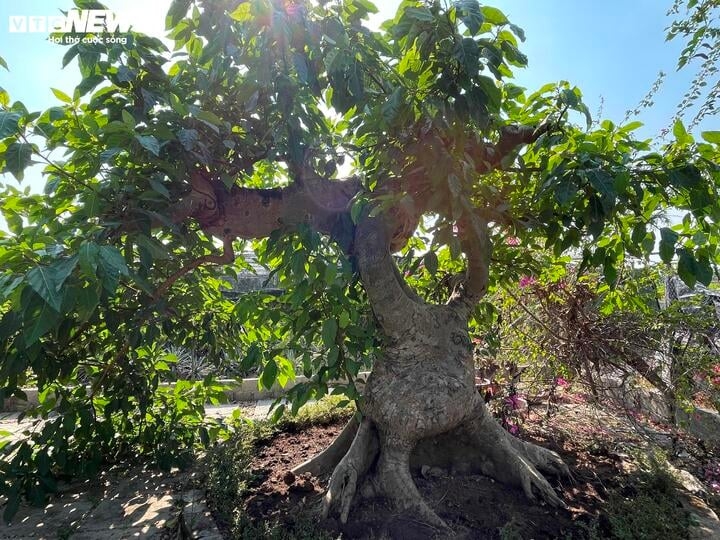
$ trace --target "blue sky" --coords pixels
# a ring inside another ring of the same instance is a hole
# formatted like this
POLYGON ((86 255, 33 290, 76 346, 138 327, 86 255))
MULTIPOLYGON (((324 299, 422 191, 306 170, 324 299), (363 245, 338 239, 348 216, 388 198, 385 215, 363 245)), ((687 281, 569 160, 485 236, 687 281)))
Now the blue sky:
MULTIPOLYGON (((662 69, 669 75, 652 108, 643 112, 640 118, 646 125, 637 133, 642 137, 654 137, 671 122, 675 109, 690 81, 692 74, 689 70, 677 73, 675 67, 682 44, 678 42, 665 43, 665 28, 671 20, 665 14, 672 0, 493 0, 490 4, 503 10, 514 23, 524 28, 528 39, 521 48, 530 59, 529 68, 516 71, 516 82, 532 90, 549 81, 567 80, 581 88, 587 104, 594 115, 603 100, 602 116, 617 121, 622 121, 626 110, 635 106, 647 92, 662 69)), ((59 67, 66 47, 49 43, 42 33, 9 33, 9 16, 14 15, 53 15, 72 6, 70 0, 27 0, 22 3, 0 1, 0 53, 10 65, 10 72, 0 69, 0 85, 10 93, 11 99, 23 101, 30 110, 42 110, 57 103, 49 87, 55 87, 71 95, 79 77, 74 64, 63 70, 59 67)), ((106 5, 120 15, 129 19, 137 30, 157 36, 164 36, 164 15, 170 0, 106 0, 106 5)), ((374 23, 392 17, 400 0, 379 0, 380 13, 374 17, 374 23)), ((34 187, 41 185, 36 175, 31 173, 27 175, 34 187)))

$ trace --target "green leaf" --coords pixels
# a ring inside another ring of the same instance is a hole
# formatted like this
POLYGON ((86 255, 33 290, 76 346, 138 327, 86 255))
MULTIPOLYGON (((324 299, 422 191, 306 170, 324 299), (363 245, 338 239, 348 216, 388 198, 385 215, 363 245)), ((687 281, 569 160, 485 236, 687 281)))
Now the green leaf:
POLYGON ((637 223, 634 227, 631 235, 631 239, 633 243, 637 245, 641 245, 645 238, 647 234, 647 229, 645 223, 637 223))
POLYGON ((679 119, 674 123, 673 130, 673 134, 675 137, 677 142, 682 145, 689 144, 695 141, 693 138, 686 130, 681 120, 679 119))
POLYGON ((78 55, 79 51, 79 44, 75 44, 70 47, 64 55, 62 61, 62 68, 64 68, 78 55))
POLYGON ((61 314, 47 303, 43 303, 39 313, 36 314, 31 325, 25 329, 23 337, 26 346, 30 346, 37 341, 44 335, 56 326, 61 318, 61 314))
MULTIPOLYGON (((175 27, 186 15, 190 6, 191 0, 173 0, 167 13, 165 21, 166 25, 166 30, 169 30, 175 27)), ((251 2, 247 2, 248 6, 251 2)))
POLYGON ((241 2, 229 15, 229 17, 234 20, 242 23, 250 21, 252 18, 251 9, 252 5, 251 2, 241 2))
POLYGON ((634 121, 627 124, 623 125, 620 129, 621 132, 628 133, 634 131, 638 129, 644 125, 643 122, 639 121, 634 121))
POLYGON ((26 276, 29 284, 47 304, 57 311, 60 311, 64 295, 61 289, 63 284, 76 266, 79 258, 75 256, 68 259, 59 261, 50 266, 38 266, 30 270, 26 276))
POLYGON ((435 275, 437 272, 439 263, 438 262, 438 258, 434 251, 428 251, 425 255, 423 259, 425 267, 429 271, 431 275, 435 275))
POLYGON ((159 142, 155 136, 149 135, 136 135, 135 137, 141 145, 142 147, 146 149, 154 155, 159 157, 160 147, 159 142))
POLYGON ((113 246, 104 245, 99 247, 99 261, 104 270, 108 273, 117 274, 128 276, 129 274, 129 270, 123 257, 119 250, 113 246))
POLYGON ((435 18, 431 11, 427 8, 423 7, 421 8, 411 7, 407 7, 404 12, 404 17, 412 19, 423 22, 433 22, 435 18))
POLYGON ((720 145, 720 131, 701 131, 701 136, 706 142, 718 145, 720 145))
POLYGON ((271 358, 266 363, 264 367, 261 375, 258 381, 258 385, 261 389, 263 388, 267 389, 271 389, 276 380, 278 372, 278 368, 277 364, 275 360, 271 358))
POLYGON ((284 388, 288 382, 295 380, 295 370, 293 365, 291 361, 284 357, 277 357, 277 363, 279 364, 279 368, 277 376, 277 381, 280 386, 284 388))
POLYGON ((564 205, 572 200, 576 197, 578 190, 575 177, 571 175, 564 175, 560 180, 558 185, 554 188, 553 193, 555 199, 560 205, 564 205))
POLYGON ((59 312, 62 302, 62 296, 56 285, 56 280, 54 271, 51 267, 43 266, 38 266, 29 271, 26 277, 30 286, 37 292, 44 301, 54 309, 59 312))
POLYGON ((396 118, 403 103, 404 92, 402 87, 398 86, 394 90, 383 105, 381 111, 384 119, 389 125, 396 118))
POLYGON ((0 65, 8 71, 9 71, 8 65, 7 64, 4 58, 0 56, 0 65))
POLYGON ((699 260, 695 259, 695 275, 698 281, 704 285, 709 286, 713 280, 714 274, 712 266, 708 259, 703 259, 699 260))
POLYGON ((223 123, 219 117, 213 113, 209 111, 202 110, 198 110, 195 114, 196 117, 213 126, 220 127, 223 123))
POLYGON ((88 320, 98 305, 100 299, 98 293, 94 287, 85 287, 80 289, 76 292, 77 310, 81 321, 88 320))
POLYGON ((93 242, 86 241, 81 244, 79 252, 79 266, 87 277, 95 277, 98 265, 99 250, 98 245, 93 242))
POLYGON ((671 182, 674 186, 688 188, 694 188, 703 183, 701 171, 696 167, 692 165, 687 165, 678 167, 668 170, 668 176, 671 182))
POLYGON ((475 35, 479 32, 484 20, 478 0, 457 0, 455 5, 459 18, 468 29, 471 35, 475 35))
POLYGON ((323 343, 326 348, 330 348, 330 347, 335 344, 338 328, 337 320, 333 319, 328 319, 323 322, 321 334, 323 343))
POLYGON ((601 196, 601 201, 603 210, 607 214, 611 213, 615 205, 616 195, 614 185, 614 178, 607 172, 601 169, 595 169, 593 170, 587 171, 587 177, 593 187, 601 196))
POLYGON ((19 121, 21 118, 21 114, 13 112, 0 112, 0 140, 8 136, 17 134, 19 131, 19 121))
POLYGON ((135 128, 136 124, 135 118, 128 111, 123 109, 121 112, 122 121, 129 127, 133 129, 135 128))
POLYGON ((604 260, 603 269, 603 273, 606 283, 612 287, 614 287, 617 281, 618 273, 614 260, 608 257, 604 260))
POLYGON ((465 71, 468 75, 473 76, 477 74, 479 70, 479 65, 480 51, 477 43, 473 38, 466 37, 457 43, 454 53, 454 56, 462 66, 465 71))
POLYGON ((76 88, 74 94, 78 98, 85 95, 91 91, 99 84, 106 79, 101 75, 96 74, 88 77, 84 78, 76 88))
POLYGON ((72 103, 72 99, 71 97, 60 90, 55 88, 51 88, 52 93, 61 101, 65 103, 72 103))
POLYGON ((665 227, 660 230, 661 238, 659 248, 660 256, 662 261, 667 264, 671 262, 675 252, 675 245, 679 237, 678 233, 666 227, 665 227))
POLYGON ((688 251, 683 249, 680 254, 677 269, 679 276, 688 287, 693 288, 697 281, 697 265, 695 259, 688 251))
POLYGON ((508 19, 502 11, 496 8, 488 6, 483 6, 481 10, 484 20, 494 25, 503 25, 508 23, 508 19))
POLYGON ((24 177, 24 170, 31 162, 33 148, 32 150, 32 144, 15 142, 10 144, 5 152, 5 159, 6 161, 5 170, 11 173, 20 182, 24 177))
POLYGON ((327 355, 327 365, 332 368, 336 366, 339 358, 339 347, 334 343, 330 348, 327 355))

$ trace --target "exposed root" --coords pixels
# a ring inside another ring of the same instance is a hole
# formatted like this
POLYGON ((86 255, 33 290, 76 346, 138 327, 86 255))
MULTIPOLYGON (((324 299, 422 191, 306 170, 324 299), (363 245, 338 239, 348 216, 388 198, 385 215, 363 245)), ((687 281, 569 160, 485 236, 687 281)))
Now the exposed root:
MULTIPOLYGON (((393 432, 388 434, 378 429, 368 416, 358 425, 357 420, 352 420, 332 445, 318 456, 294 469, 296 473, 310 472, 320 475, 338 461, 330 479, 323 506, 323 518, 331 512, 338 512, 342 524, 347 522, 351 506, 357 495, 369 497, 382 496, 397 510, 411 515, 447 536, 452 530, 422 497, 412 478, 410 468, 410 454, 416 444, 393 432)), ((480 401, 473 413, 463 424, 443 434, 424 439, 413 454, 413 467, 426 462, 459 473, 482 473, 505 483, 521 487, 530 500, 539 499, 555 507, 566 506, 542 473, 571 477, 569 469, 557 453, 514 437, 502 428, 480 401)))
POLYGON ((334 470, 330 479, 328 490, 325 496, 322 513, 323 518, 327 517, 330 511, 335 507, 339 508, 341 522, 346 524, 351 504, 358 487, 358 483, 362 481, 369 468, 375 459, 379 448, 376 431, 370 420, 365 418, 360 424, 350 448, 334 470))
POLYGON ((483 473, 505 483, 519 485, 529 499, 535 500, 537 494, 541 500, 555 507, 562 507, 566 506, 540 471, 560 476, 570 476, 569 470, 558 454, 538 446, 515 438, 502 428, 488 412, 483 403, 476 407, 478 414, 471 419, 467 426, 468 433, 475 441, 477 445, 483 473))
POLYGON ((319 477, 333 470, 347 453, 350 448, 357 433, 360 423, 356 417, 352 417, 330 446, 310 459, 292 469, 292 472, 297 476, 309 472, 314 476, 319 477))
POLYGON ((397 510, 413 514, 418 519, 444 532, 449 532, 450 528, 430 507, 421 496, 411 476, 409 465, 410 450, 407 446, 395 445, 388 441, 384 441, 376 473, 373 477, 373 482, 376 492, 382 493, 397 510))
POLYGON ((532 464, 536 468, 543 473, 553 475, 559 478, 564 477, 573 478, 569 469, 560 456, 555 452, 537 445, 513 437, 509 437, 513 446, 525 456, 532 464))

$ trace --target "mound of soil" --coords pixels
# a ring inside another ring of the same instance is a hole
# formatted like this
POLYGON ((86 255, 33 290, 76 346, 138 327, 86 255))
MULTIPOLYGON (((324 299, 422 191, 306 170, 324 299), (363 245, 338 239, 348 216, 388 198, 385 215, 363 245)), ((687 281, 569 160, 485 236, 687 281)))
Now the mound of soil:
MULTIPOLYGON (((528 501, 521 489, 506 486, 480 475, 453 476, 440 469, 425 470, 415 476, 416 485, 427 502, 457 533, 456 538, 470 539, 519 538, 547 539, 564 538, 588 538, 588 524, 593 523, 601 537, 606 537, 607 519, 603 517, 603 505, 610 490, 626 486, 632 469, 632 449, 646 448, 646 434, 638 431, 620 415, 597 416, 597 410, 584 405, 568 405, 550 419, 544 415, 530 414, 524 425, 522 437, 557 451, 565 460, 574 475, 574 481, 550 479, 567 505, 567 509, 555 509, 540 503, 528 501)), ((329 425, 308 427, 301 432, 280 434, 259 449, 251 465, 256 481, 245 501, 244 513, 251 521, 261 523, 276 522, 283 530, 292 530, 298 521, 311 516, 332 538, 365 539, 413 539, 432 538, 434 531, 409 515, 397 514, 380 499, 356 501, 346 525, 333 518, 320 522, 318 515, 328 478, 296 477, 289 470, 327 447, 342 428, 343 423, 329 425)))

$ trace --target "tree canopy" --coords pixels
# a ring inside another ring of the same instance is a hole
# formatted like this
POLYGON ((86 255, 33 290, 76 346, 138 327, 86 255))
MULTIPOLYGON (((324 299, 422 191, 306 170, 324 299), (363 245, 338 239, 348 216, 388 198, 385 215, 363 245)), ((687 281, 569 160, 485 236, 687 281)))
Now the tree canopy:
MULTIPOLYGON (((446 301, 463 291, 478 301, 488 289, 538 272, 550 259, 571 253, 580 259, 579 271, 599 267, 612 290, 628 257, 646 261, 656 254, 689 284, 710 282, 716 274, 719 240, 720 131, 704 132, 697 138, 676 122, 673 141, 660 148, 632 136, 640 124, 592 123, 579 89, 564 81, 529 90, 512 83, 513 73, 529 63, 521 49, 525 34, 498 9, 471 1, 402 1, 395 18, 374 31, 364 21, 376 9, 369 0, 290 1, 286 0, 173 0, 165 23, 175 46, 169 51, 159 39, 131 32, 126 43, 79 43, 69 47, 62 64, 79 68, 80 82, 70 95, 54 88, 57 106, 33 112, 0 89, 0 169, 7 174, 0 196, 0 208, 9 229, 0 235, 0 398, 22 397, 22 386, 38 385, 41 403, 35 414, 48 420, 29 440, 4 444, 0 491, 16 502, 22 493, 36 501, 52 490, 58 473, 87 473, 131 448, 155 455, 166 466, 178 461, 182 449, 217 436, 219 428, 202 426, 201 404, 222 394, 216 382, 179 383, 169 391, 157 390, 172 360, 164 348, 170 343, 201 348, 219 360, 237 354, 245 369, 260 368, 262 385, 288 384, 300 370, 311 379, 287 393, 294 407, 327 392, 327 381, 346 376, 349 399, 360 398, 353 378, 372 365, 385 323, 372 312, 355 257, 354 229, 365 217, 383 219, 392 226, 391 245, 406 289, 428 301, 446 301), (222 294, 228 277, 248 266, 243 254, 251 247, 279 278, 282 295, 248 294, 235 301, 222 294), (22 185, 26 168, 43 166, 45 192, 32 193, 22 185), (678 224, 665 221, 668 208, 682 213, 678 224)), ((487 306, 472 307, 476 324, 482 324, 487 306)), ((78 8, 100 8, 95 1, 75 0, 78 8)))

